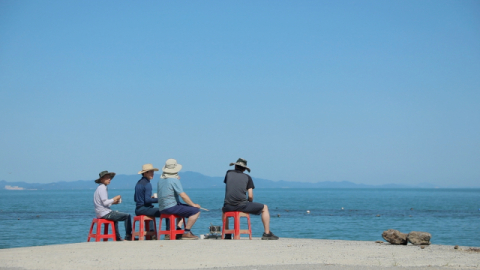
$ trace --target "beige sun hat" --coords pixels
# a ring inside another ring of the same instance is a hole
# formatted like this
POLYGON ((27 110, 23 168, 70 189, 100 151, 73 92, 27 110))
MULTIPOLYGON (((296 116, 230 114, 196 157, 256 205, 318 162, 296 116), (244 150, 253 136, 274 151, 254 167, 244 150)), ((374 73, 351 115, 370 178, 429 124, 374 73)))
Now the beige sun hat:
POLYGON ((240 158, 234 163, 230 163, 230 165, 228 166, 237 165, 243 167, 249 172, 251 171, 249 167, 247 167, 247 160, 243 159, 244 158, 240 158))
POLYGON ((177 163, 177 160, 173 159, 168 159, 165 164, 163 168, 162 169, 163 172, 169 174, 173 174, 177 173, 181 170, 183 166, 182 165, 177 163))
POLYGON ((142 166, 142 170, 137 173, 140 174, 153 170, 154 171, 159 171, 159 169, 158 168, 154 168, 152 164, 145 164, 142 166))

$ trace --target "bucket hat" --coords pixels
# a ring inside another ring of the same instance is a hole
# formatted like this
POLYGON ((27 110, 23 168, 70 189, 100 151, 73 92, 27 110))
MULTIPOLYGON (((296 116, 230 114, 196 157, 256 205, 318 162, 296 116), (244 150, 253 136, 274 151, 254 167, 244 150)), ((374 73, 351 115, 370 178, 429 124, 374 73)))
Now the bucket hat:
POLYGON ((158 168, 154 168, 152 164, 145 164, 142 166, 142 170, 137 173, 140 174, 147 172, 148 171, 154 170, 152 171, 159 171, 159 169, 158 168))
POLYGON ((163 172, 169 174, 173 174, 177 173, 181 170, 183 166, 182 165, 177 163, 177 160, 173 159, 168 159, 165 164, 163 168, 162 169, 163 172))
POLYGON ((95 183, 100 183, 100 179, 106 175, 110 175, 111 179, 113 179, 116 174, 115 172, 114 172, 103 171, 99 173, 99 178, 95 180, 95 183))
POLYGON ((230 163, 230 165, 228 166, 237 165, 243 167, 249 172, 251 171, 249 167, 247 167, 247 160, 243 159, 244 158, 240 158, 234 163, 230 163))

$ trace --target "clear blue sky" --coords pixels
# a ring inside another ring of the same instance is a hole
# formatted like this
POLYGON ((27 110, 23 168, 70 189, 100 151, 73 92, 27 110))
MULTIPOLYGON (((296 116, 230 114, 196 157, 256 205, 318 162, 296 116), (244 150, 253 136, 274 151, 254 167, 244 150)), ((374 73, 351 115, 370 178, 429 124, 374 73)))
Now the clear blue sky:
POLYGON ((346 181, 369 184, 415 184, 425 182, 441 185, 480 186, 480 1, 64 1, 2 1, 0 6, 0 180, 12 181, 45 182, 95 179, 100 171, 108 170, 123 174, 136 174, 145 162, 161 167, 167 158, 175 158, 189 171, 195 171, 211 176, 221 176, 239 156, 247 159, 254 178, 307 182, 328 181, 346 181))

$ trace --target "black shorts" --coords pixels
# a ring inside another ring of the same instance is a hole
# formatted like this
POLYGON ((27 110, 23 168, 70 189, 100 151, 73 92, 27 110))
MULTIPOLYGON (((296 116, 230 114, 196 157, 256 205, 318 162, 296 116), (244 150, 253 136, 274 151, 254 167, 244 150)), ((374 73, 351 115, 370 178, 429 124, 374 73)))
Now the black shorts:
POLYGON ((262 213, 264 206, 265 205, 260 203, 254 202, 247 202, 246 204, 238 205, 233 205, 225 204, 223 208, 222 207, 222 212, 238 211, 252 214, 256 215, 260 215, 262 213))

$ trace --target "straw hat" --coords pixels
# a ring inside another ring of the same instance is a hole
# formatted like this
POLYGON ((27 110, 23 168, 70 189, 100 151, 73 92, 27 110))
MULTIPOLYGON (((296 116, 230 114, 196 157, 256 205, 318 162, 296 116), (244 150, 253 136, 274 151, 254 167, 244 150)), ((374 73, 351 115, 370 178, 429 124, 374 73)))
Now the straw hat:
POLYGON ((177 173, 181 170, 183 166, 182 165, 177 163, 177 160, 173 159, 168 159, 165 164, 165 165, 162 169, 163 172, 169 174, 173 174, 177 173))
POLYGON ((113 179, 116 174, 115 172, 113 172, 103 171, 99 173, 99 178, 95 180, 95 183, 100 183, 101 178, 105 176, 106 175, 110 175, 111 179, 113 179))
POLYGON ((245 159, 239 158, 236 163, 230 163, 230 165, 228 166, 237 165, 243 167, 249 172, 251 171, 250 168, 247 167, 247 161, 245 159))
POLYGON ((145 164, 142 166, 142 170, 137 173, 140 174, 153 170, 154 171, 159 171, 159 169, 158 168, 154 168, 152 164, 145 164))

